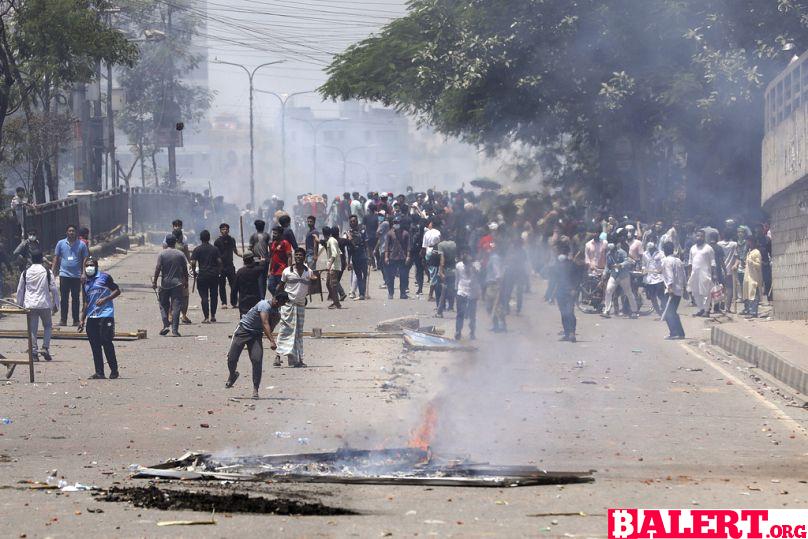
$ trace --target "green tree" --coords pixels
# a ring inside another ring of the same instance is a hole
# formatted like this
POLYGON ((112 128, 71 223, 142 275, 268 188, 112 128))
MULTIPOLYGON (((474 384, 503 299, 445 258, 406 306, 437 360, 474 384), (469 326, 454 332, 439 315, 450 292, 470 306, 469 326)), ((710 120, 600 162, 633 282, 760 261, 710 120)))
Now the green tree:
POLYGON ((202 57, 192 49, 192 37, 199 32, 200 17, 185 0, 179 0, 170 3, 147 0, 136 0, 123 4, 124 21, 130 34, 149 37, 141 42, 139 62, 123 71, 121 75, 121 83, 126 93, 127 103, 120 117, 120 126, 127 135, 132 151, 140 163, 142 180, 145 187, 145 161, 150 160, 155 184, 159 185, 160 177, 157 168, 156 156, 165 144, 156 139, 158 131, 173 132, 175 124, 180 121, 189 126, 197 123, 203 119, 211 103, 213 93, 182 78, 197 68, 202 57))
POLYGON ((788 44, 808 45, 808 3, 793 0, 414 0, 406 16, 390 23, 379 33, 349 48, 332 62, 321 94, 334 99, 367 99, 391 105, 435 126, 438 131, 483 146, 493 153, 518 142, 534 149, 520 170, 541 169, 545 176, 563 185, 584 184, 596 198, 616 194, 626 206, 645 205, 648 211, 659 211, 664 201, 676 199, 680 187, 688 193, 690 205, 697 205, 696 184, 702 194, 725 189, 733 202, 749 202, 759 180, 763 86, 789 62, 788 44))
POLYGON ((136 50, 121 33, 106 26, 100 15, 112 5, 105 0, 0 0, 0 109, 0 161, 3 157, 2 129, 5 117, 21 110, 27 123, 26 136, 27 151, 33 171, 33 193, 38 203, 46 200, 45 190, 47 185, 51 199, 58 197, 58 179, 52 174, 51 159, 69 131, 58 127, 63 124, 64 116, 53 109, 59 94, 67 91, 72 84, 89 82, 94 76, 96 64, 101 61, 117 64, 131 63, 135 60, 136 50))

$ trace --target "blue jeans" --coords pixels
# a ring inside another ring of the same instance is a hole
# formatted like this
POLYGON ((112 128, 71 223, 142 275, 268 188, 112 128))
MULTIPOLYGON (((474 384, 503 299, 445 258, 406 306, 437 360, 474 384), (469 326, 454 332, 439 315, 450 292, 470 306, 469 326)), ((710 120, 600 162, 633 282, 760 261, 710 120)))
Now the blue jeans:
POLYGON ((276 294, 277 288, 281 281, 281 275, 270 275, 268 278, 267 288, 273 298, 276 294))
POLYGON ((358 290, 361 297, 365 297, 366 293, 368 270, 368 258, 354 258, 352 262, 354 274, 356 278, 358 290))

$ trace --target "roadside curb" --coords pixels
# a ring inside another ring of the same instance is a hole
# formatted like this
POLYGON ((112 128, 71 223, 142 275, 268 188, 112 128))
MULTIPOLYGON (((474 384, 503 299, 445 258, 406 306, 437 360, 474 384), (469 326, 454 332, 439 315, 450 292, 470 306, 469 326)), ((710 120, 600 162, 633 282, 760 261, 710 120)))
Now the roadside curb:
POLYGON ((794 365, 782 356, 760 345, 756 344, 751 340, 738 335, 733 332, 719 326, 713 326, 711 330, 711 344, 718 346, 730 353, 752 364, 793 389, 803 394, 808 394, 808 371, 794 365))

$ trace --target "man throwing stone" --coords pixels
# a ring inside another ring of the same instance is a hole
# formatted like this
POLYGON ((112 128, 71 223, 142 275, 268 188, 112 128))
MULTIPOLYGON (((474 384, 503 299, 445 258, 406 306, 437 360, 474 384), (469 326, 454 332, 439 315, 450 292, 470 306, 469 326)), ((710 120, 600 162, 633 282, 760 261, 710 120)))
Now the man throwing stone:
POLYGON ((225 387, 230 389, 239 377, 239 373, 236 369, 241 353, 246 345, 252 363, 253 399, 258 399, 263 366, 263 346, 262 341, 264 334, 269 341, 272 351, 278 347, 272 332, 280 319, 280 308, 288 302, 289 298, 285 293, 278 293, 269 300, 261 300, 242 317, 233 335, 227 359, 229 374, 225 387))

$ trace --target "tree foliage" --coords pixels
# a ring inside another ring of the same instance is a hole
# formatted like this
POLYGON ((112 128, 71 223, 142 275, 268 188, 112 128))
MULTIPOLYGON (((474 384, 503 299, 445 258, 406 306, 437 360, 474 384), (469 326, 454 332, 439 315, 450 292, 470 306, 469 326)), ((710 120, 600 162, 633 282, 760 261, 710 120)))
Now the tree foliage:
POLYGON ((154 136, 160 128, 172 130, 175 123, 181 121, 189 126, 203 119, 212 102, 212 93, 204 88, 183 78, 197 68, 202 57, 192 47, 193 36, 197 33, 200 21, 193 11, 184 9, 184 0, 169 3, 154 1, 135 0, 124 4, 123 18, 130 34, 141 36, 159 31, 159 39, 150 39, 140 43, 140 61, 121 73, 121 82, 126 94, 126 106, 120 117, 120 126, 127 135, 133 152, 141 159, 151 158, 155 182, 159 182, 154 156, 160 152, 161 146, 154 136))
MULTIPOLYGON (((53 110, 53 106, 60 94, 68 94, 71 84, 88 82, 94 77, 96 63, 102 61, 117 64, 128 64, 135 60, 136 50, 121 33, 107 26, 101 14, 112 6, 107 0, 0 0, 0 103, 0 162, 8 148, 3 142, 3 123, 10 114, 23 114, 27 126, 13 125, 15 133, 24 132, 29 167, 33 168, 33 191, 37 201, 44 202, 46 182, 52 199, 58 196, 58 179, 51 175, 50 159, 67 140, 70 131, 62 128, 67 117, 53 110), (63 137, 54 141, 54 136, 63 137)), ((19 158, 19 146, 14 146, 13 150, 19 158)))
POLYGON ((616 193, 630 176, 633 193, 623 193, 625 201, 661 178, 663 186, 652 185, 668 198, 676 195, 672 184, 718 186, 730 181, 750 188, 759 177, 763 87, 786 65, 793 52, 784 45, 808 46, 808 3, 793 0, 465 0, 411 0, 407 15, 388 24, 382 31, 339 54, 328 69, 329 78, 320 91, 332 99, 364 99, 378 101, 414 115, 445 133, 497 152, 519 142, 533 148, 529 170, 540 167, 545 176, 562 184, 583 183, 599 193, 616 193))

